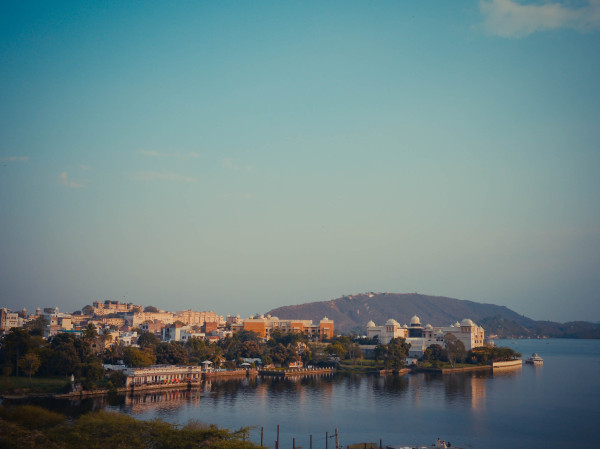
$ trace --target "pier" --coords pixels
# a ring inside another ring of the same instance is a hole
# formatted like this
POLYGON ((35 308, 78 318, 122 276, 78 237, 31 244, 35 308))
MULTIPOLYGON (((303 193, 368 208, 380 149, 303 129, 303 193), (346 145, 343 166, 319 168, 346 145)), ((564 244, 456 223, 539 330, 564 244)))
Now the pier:
POLYGON ((306 375, 312 375, 329 374, 334 372, 333 368, 294 368, 290 369, 270 369, 258 370, 258 375, 262 376, 281 377, 299 376, 306 375))

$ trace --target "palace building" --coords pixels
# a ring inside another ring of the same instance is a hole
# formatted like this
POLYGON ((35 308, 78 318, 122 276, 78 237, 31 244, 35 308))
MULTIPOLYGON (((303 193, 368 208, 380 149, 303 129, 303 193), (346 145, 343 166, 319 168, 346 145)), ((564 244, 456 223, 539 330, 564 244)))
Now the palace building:
POLYGON ((405 324, 401 326, 398 322, 392 319, 388 320, 383 326, 378 326, 372 321, 367 322, 367 338, 377 338, 381 344, 387 344, 394 338, 400 337, 405 339, 411 346, 409 355, 413 357, 421 357, 429 345, 438 344, 443 347, 445 346, 444 337, 449 334, 453 335, 460 341, 462 341, 467 351, 484 344, 484 336, 485 332, 483 328, 477 325, 471 319, 464 319, 461 323, 457 322, 446 327, 433 327, 430 323, 422 327, 419 317, 415 315, 411 319, 409 327, 405 324))

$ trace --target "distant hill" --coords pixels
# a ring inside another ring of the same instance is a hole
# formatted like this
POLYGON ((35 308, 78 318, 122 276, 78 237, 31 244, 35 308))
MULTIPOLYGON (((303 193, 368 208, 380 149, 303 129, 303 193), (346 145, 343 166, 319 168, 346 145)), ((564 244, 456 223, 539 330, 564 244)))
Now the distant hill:
POLYGON ((366 323, 371 320, 378 325, 384 324, 389 318, 393 318, 401 324, 409 324, 412 316, 417 314, 423 324, 431 324, 435 326, 445 326, 468 317, 486 329, 487 334, 496 334, 502 337, 535 337, 540 336, 578 338, 600 338, 600 325, 594 323, 576 322, 562 324, 544 321, 536 321, 515 312, 507 307, 445 297, 418 294, 378 293, 362 293, 325 301, 276 308, 270 311, 271 315, 286 319, 310 319, 316 322, 325 316, 334 320, 336 332, 366 334, 366 323))

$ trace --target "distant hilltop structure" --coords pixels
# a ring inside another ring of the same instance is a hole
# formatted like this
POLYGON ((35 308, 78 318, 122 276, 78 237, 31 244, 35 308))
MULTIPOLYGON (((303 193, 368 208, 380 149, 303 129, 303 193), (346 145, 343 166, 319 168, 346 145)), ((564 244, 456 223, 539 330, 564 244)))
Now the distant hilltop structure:
POLYGON ((452 335, 464 344, 466 350, 468 351, 475 347, 484 345, 485 332, 483 328, 477 325, 471 320, 467 318, 446 327, 434 327, 430 324, 423 326, 418 316, 414 315, 411 319, 410 326, 405 325, 400 325, 396 320, 390 319, 382 326, 378 326, 372 321, 367 322, 367 337, 372 339, 376 338, 380 343, 385 344, 389 343, 392 339, 400 337, 405 339, 411 346, 409 355, 415 357, 421 357, 429 345, 437 344, 445 348, 445 336, 452 335))

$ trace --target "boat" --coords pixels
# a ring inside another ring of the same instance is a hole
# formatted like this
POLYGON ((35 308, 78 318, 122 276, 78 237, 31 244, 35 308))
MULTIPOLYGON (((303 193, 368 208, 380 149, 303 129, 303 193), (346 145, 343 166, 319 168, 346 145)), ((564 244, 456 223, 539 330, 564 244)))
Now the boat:
POLYGON ((527 365, 528 364, 537 365, 543 365, 543 360, 537 353, 533 353, 531 357, 526 360, 527 365))

